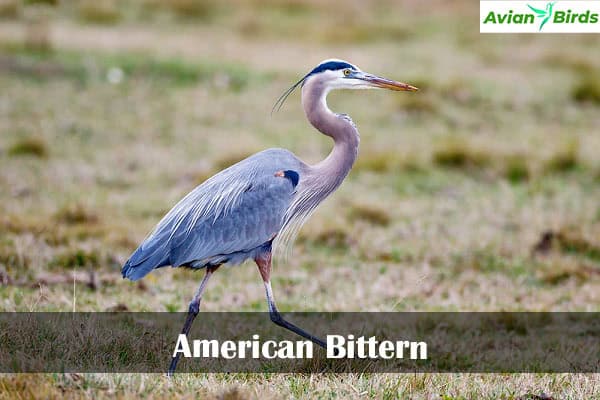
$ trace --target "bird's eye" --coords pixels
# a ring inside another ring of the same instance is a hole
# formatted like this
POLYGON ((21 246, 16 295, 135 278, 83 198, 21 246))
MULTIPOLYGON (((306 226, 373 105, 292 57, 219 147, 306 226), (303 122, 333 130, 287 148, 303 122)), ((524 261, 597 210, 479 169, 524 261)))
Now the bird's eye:
POLYGON ((349 76, 351 74, 351 70, 349 69, 344 69, 343 72, 344 76, 349 76))

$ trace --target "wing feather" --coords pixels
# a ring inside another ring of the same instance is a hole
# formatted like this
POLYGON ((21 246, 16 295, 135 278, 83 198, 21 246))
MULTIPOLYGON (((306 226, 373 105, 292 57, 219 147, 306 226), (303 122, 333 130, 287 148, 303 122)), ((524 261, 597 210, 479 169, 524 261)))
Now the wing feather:
POLYGON ((257 179, 262 176, 272 175, 283 168, 298 167, 298 161, 292 153, 283 149, 269 149, 253 155, 222 171, 207 180, 187 195, 168 212, 150 235, 150 237, 161 231, 164 227, 169 226, 173 234, 184 232, 189 233, 200 219, 211 217, 216 220, 223 215, 228 213, 240 203, 243 193, 256 183, 257 179))
POLYGON ((133 279, 138 279, 154 269, 166 265, 178 266, 219 255, 248 250, 261 245, 272 238, 280 229, 286 212, 293 200, 295 188, 289 179, 274 176, 276 172, 283 170, 295 170, 301 173, 305 165, 290 152, 283 149, 269 149, 254 155, 222 171, 201 184, 186 196, 170 211, 164 217, 136 251, 132 255, 123 268, 123 275, 133 279))
POLYGON ((175 236, 171 239, 170 258, 171 264, 175 266, 184 265, 196 260, 202 260, 213 256, 249 251, 267 242, 275 236, 281 227, 285 211, 292 199, 294 188, 290 181, 271 174, 257 179, 257 184, 241 195, 238 203, 225 214, 213 220, 212 216, 198 220, 191 230, 175 236))

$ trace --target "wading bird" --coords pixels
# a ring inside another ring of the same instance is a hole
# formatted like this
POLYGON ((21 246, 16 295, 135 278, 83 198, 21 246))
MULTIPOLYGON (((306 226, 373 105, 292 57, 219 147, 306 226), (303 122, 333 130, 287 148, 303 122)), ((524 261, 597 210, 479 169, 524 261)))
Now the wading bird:
MULTIPOLYGON (((340 185, 349 172, 357 157, 359 142, 359 133, 349 116, 332 112, 327 106, 326 97, 331 90, 381 88, 399 91, 417 91, 413 86, 368 74, 348 62, 337 60, 325 60, 286 91, 275 103, 274 109, 280 109, 286 99, 297 87, 301 86, 303 107, 308 120, 317 130, 333 139, 333 150, 325 159, 314 165, 308 165, 288 150, 275 148, 259 152, 218 173, 201 184, 181 200, 162 220, 121 268, 123 277, 135 281, 157 268, 167 266, 206 269, 206 273, 189 306, 182 333, 188 335, 192 324, 199 311, 200 302, 209 278, 223 264, 235 265, 252 258, 257 265, 264 284, 270 317, 273 322, 325 348, 323 341, 282 318, 277 309, 270 282, 272 251, 273 247, 289 245, 300 227, 320 203, 340 185)), ((178 357, 173 357, 168 374, 175 372, 178 357)))

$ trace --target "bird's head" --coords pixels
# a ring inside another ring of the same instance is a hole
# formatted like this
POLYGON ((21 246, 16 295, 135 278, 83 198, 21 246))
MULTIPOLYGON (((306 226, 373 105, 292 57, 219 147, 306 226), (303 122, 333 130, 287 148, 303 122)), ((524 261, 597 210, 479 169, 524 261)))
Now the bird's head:
POLYGON ((322 85, 324 85, 325 92, 335 89, 385 89, 397 91, 416 91, 419 89, 408 84, 391 80, 364 72, 354 65, 342 60, 332 59, 323 61, 285 92, 278 100, 275 104, 273 110, 279 110, 288 96, 299 86, 304 86, 308 81, 317 80, 322 85))
POLYGON ((362 89, 381 88, 398 91, 418 91, 416 87, 407 84, 386 79, 361 71, 358 67, 345 61, 332 59, 323 61, 303 78, 302 85, 311 79, 318 79, 330 89, 362 89))

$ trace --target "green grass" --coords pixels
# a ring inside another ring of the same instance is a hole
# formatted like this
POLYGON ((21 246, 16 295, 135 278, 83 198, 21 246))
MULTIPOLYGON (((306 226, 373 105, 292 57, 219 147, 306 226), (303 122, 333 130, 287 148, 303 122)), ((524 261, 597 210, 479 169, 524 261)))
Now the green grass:
MULTIPOLYGON (((109 19, 94 9, 87 15, 66 1, 51 5, 5 2, 0 11, 10 22, 0 27, 0 283, 0 308, 4 311, 64 311, 79 310, 184 311, 203 274, 167 268, 156 271, 138 284, 120 279, 119 267, 159 219, 187 192, 219 170, 258 150, 284 146, 312 164, 326 156, 332 144, 307 124, 296 92, 279 113, 269 114, 278 96, 323 58, 345 58, 369 72, 417 85, 420 93, 348 91, 332 93, 327 102, 334 111, 351 115, 362 134, 358 161, 341 188, 323 204, 302 231, 289 260, 276 259, 272 286, 282 311, 430 311, 477 310, 597 311, 600 288, 598 150, 598 110, 594 72, 600 68, 591 36, 479 35, 476 28, 477 8, 468 2, 427 4, 386 1, 357 5, 349 2, 300 0, 231 3, 145 0, 110 2, 109 19), (554 231, 556 240, 546 253, 533 251, 542 233, 554 231), (41 12, 50 29, 30 24, 29 14, 41 12), (98 285, 89 284, 94 271, 98 285)), ((422 374, 274 375, 222 374, 177 376, 173 382, 157 375, 45 374, 0 377, 0 398, 23 397, 54 398, 307 398, 512 399, 545 393, 559 399, 598 399, 599 375, 569 374, 422 374)), ((201 309, 216 311, 266 311, 263 286, 254 265, 218 270, 207 291, 201 309)))
POLYGON ((48 157, 48 147, 46 143, 41 139, 31 137, 33 138, 28 138, 22 139, 13 144, 8 150, 8 154, 15 157, 24 156, 30 156, 40 158, 44 158, 48 157))
POLYGON ((590 72, 582 78, 572 90, 572 96, 576 101, 581 102, 588 102, 596 105, 600 104, 600 80, 596 75, 590 72))
POLYGON ((37 80, 50 80, 59 77, 89 84, 93 82, 104 81, 111 82, 111 70, 124 77, 114 83, 119 83, 123 80, 142 80, 156 83, 160 82, 164 85, 187 86, 206 82, 235 91, 243 90, 251 81, 262 82, 269 80, 268 74, 256 73, 242 66, 233 64, 219 64, 208 61, 204 62, 191 62, 179 59, 151 57, 142 53, 137 54, 125 53, 98 53, 92 54, 88 52, 67 50, 41 51, 32 49, 13 43, 9 43, 4 46, 4 50, 11 57, 7 59, 7 72, 22 77, 27 77, 37 80))
POLYGON ((519 155, 513 155, 506 158, 505 163, 503 170, 504 175, 507 180, 513 183, 518 183, 529 180, 531 177, 531 172, 526 157, 519 155))
POLYGON ((435 163, 442 167, 459 168, 465 168, 469 167, 474 168, 480 168, 489 165, 491 161, 489 155, 478 149, 473 148, 467 143, 461 140, 455 139, 457 140, 450 140, 440 145, 433 153, 433 159, 435 163))

